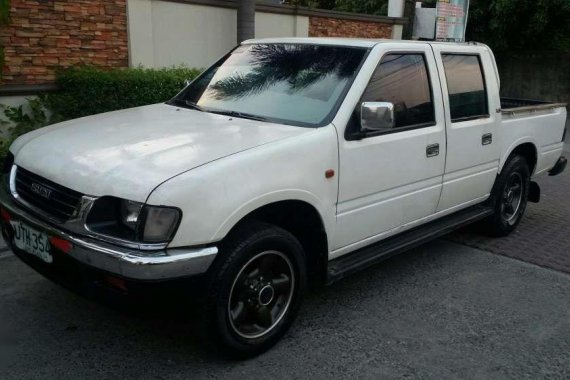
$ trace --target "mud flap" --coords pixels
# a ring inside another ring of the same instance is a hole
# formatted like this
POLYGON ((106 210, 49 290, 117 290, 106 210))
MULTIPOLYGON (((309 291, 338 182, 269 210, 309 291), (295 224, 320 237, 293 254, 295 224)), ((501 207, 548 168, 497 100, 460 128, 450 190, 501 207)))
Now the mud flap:
POLYGON ((537 182, 531 181, 529 187, 528 200, 529 202, 538 203, 540 200, 541 192, 540 187, 537 182))

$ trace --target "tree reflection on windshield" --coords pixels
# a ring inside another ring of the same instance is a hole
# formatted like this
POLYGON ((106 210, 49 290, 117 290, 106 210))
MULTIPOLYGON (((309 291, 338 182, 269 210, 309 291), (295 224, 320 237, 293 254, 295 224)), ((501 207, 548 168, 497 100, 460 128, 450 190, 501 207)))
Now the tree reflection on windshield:
POLYGON ((362 51, 354 49, 308 45, 300 45, 271 44, 267 45, 253 45, 249 51, 250 55, 249 62, 251 66, 248 73, 235 72, 231 75, 220 80, 211 85, 210 89, 214 91, 214 96, 218 99, 229 97, 242 97, 261 91, 279 82, 287 82, 289 93, 303 89, 320 80, 327 75, 335 75, 338 80, 352 76, 362 57, 362 51))
POLYGON ((204 74, 185 89, 175 100, 191 102, 198 105, 207 112, 232 112, 261 117, 265 119, 294 125, 313 126, 319 125, 330 116, 356 72, 366 53, 365 48, 304 44, 267 44, 241 45, 220 62, 208 69, 204 74))

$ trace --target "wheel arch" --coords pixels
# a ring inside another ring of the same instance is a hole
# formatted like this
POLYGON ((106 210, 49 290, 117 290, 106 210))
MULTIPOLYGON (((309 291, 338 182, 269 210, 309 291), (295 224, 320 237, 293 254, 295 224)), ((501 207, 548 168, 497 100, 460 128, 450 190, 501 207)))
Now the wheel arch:
POLYGON ((315 276, 310 276, 310 280, 322 281, 326 272, 326 265, 328 261, 328 250, 329 246, 326 221, 316 205, 304 197, 277 199, 271 196, 272 201, 261 204, 257 199, 234 213, 215 234, 223 237, 230 235, 232 231, 251 221, 262 221, 282 228, 297 238, 303 247, 307 258, 307 267, 308 273, 315 276))
POLYGON ((526 160, 529 166, 529 170, 531 175, 532 176, 537 166, 538 158, 538 152, 536 142, 532 138, 526 137, 528 138, 523 138, 516 141, 510 146, 506 153, 501 159, 498 174, 500 174, 509 158, 514 154, 522 155, 526 160))

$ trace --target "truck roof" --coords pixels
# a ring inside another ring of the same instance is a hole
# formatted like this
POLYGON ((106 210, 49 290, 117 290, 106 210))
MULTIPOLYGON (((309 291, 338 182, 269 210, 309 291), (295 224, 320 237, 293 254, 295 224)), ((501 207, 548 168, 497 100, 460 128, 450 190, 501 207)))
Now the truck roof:
POLYGON ((422 41, 408 40, 378 39, 352 38, 317 37, 316 37, 289 37, 285 38, 270 38, 252 39, 244 41, 242 44, 264 43, 284 43, 329 45, 363 47, 372 47, 380 43, 397 43, 417 45, 419 44, 424 45, 440 44, 447 45, 452 45, 477 46, 486 47, 486 45, 480 43, 474 42, 457 43, 453 42, 422 41))

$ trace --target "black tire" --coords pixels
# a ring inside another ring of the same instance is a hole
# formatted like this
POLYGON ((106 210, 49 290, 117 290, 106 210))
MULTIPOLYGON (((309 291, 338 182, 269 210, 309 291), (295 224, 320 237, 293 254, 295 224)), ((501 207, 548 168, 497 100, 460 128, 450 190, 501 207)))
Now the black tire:
POLYGON ((522 218, 526 209, 530 180, 530 173, 528 164, 525 158, 519 155, 512 155, 503 168, 494 185, 490 201, 495 213, 483 221, 486 230, 490 235, 498 237, 507 236, 516 229, 522 218), (518 184, 520 193, 516 191, 518 184))
POLYGON ((266 223, 252 222, 236 230, 222 243, 220 255, 210 269, 203 315, 207 333, 216 347, 226 354, 236 358, 247 358, 260 354, 274 345, 285 333, 292 323, 299 309, 307 281, 305 258, 302 246, 292 234, 278 227, 266 223))

